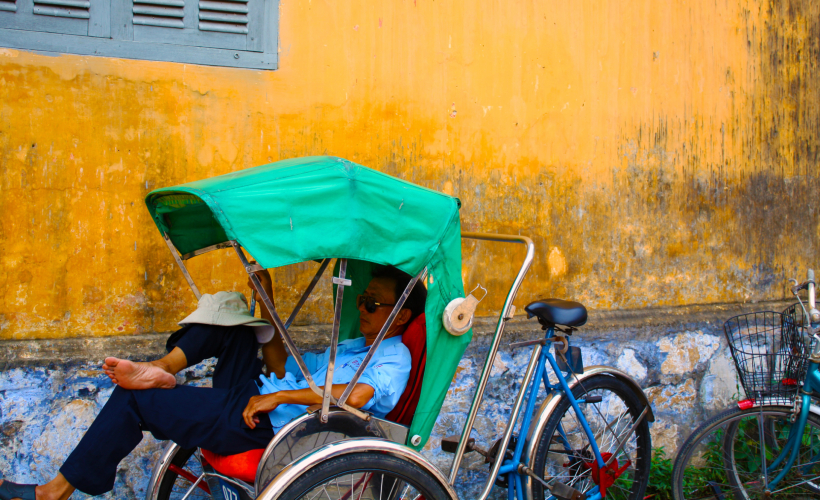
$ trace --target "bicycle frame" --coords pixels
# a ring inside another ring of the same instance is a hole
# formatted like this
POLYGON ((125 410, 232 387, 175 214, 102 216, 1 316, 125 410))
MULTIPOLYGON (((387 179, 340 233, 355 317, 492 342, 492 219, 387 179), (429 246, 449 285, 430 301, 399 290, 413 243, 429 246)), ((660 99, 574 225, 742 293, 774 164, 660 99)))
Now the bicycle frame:
MULTIPOLYGON (((575 399, 568 382, 548 346, 554 337, 554 328, 549 328, 543 340, 518 343, 512 346, 534 345, 529 365, 522 382, 522 387, 508 423, 508 430, 519 420, 522 402, 526 397, 526 407, 519 429, 518 436, 524 436, 526 430, 530 428, 541 381, 548 396, 553 393, 567 398, 592 446, 594 457, 599 467, 604 467, 605 463, 594 435, 580 407, 586 401, 575 399), (550 369, 556 375, 557 383, 550 383, 549 376, 550 369)), ((517 439, 512 458, 497 458, 491 475, 490 486, 497 478, 506 474, 508 482, 508 500, 524 500, 527 495, 522 479, 522 472, 531 465, 524 454, 525 438, 517 439)), ((599 500, 601 496, 597 485, 587 492, 587 500, 599 500)), ((570 452, 571 446, 562 428, 563 446, 570 452)), ((504 457, 503 448, 499 447, 499 457, 504 457)))

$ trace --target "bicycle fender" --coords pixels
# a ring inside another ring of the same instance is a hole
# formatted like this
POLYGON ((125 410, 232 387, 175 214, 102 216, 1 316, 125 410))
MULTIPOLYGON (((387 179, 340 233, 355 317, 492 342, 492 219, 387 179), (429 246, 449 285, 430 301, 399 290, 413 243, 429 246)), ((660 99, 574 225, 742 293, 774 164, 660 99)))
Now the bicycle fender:
POLYGON ((161 479, 167 471, 173 459, 180 447, 171 440, 164 448, 159 460, 156 463, 147 487, 146 492, 145 500, 156 500, 159 490, 161 479))
MULTIPOLYGON (((584 381, 596 375, 608 375, 623 381, 634 390, 642 402, 648 409, 646 418, 650 423, 655 421, 654 413, 647 397, 638 382, 628 374, 618 369, 612 367, 599 365, 585 368, 584 373, 567 380, 569 386, 571 390, 584 381)), ((527 443, 524 453, 527 458, 527 462, 531 467, 534 462, 536 450, 538 444, 533 438, 543 432, 549 418, 561 400, 562 395, 552 392, 542 403, 536 412, 527 435, 527 443)), ((523 476, 522 480, 527 500, 532 500, 531 481, 530 476, 523 476)))
POLYGON ((327 460, 340 456, 353 453, 369 451, 379 451, 414 463, 430 474, 443 488, 448 494, 449 498, 444 500, 458 500, 457 494, 439 469, 414 450, 404 445, 377 438, 354 438, 326 445, 300 457, 280 471, 257 497, 256 500, 275 500, 304 472, 327 460))

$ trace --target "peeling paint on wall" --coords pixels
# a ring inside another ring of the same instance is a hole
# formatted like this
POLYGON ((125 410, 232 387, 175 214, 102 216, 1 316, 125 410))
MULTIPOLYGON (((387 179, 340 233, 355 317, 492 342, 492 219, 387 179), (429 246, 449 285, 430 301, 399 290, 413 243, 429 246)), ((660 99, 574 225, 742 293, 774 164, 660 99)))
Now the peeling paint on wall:
MULTIPOLYGON (((151 223, 141 200, 149 190, 296 156, 335 154, 462 199, 464 229, 527 234, 534 238, 539 253, 518 301, 519 308, 537 295, 577 299, 594 308, 634 308, 783 298, 785 280, 816 264, 818 245, 818 77, 820 6, 807 0, 680 3, 636 2, 486 2, 356 2, 341 4, 281 2, 280 71, 262 72, 89 57, 36 55, 9 49, 0 49, 0 242, 0 339, 116 335, 169 330, 195 305, 151 223)), ((497 312, 521 254, 493 243, 465 243, 465 278, 468 289, 479 282, 492 291, 478 314, 497 312)), ((246 288, 239 264, 224 253, 191 260, 191 271, 207 291, 246 288)), ((306 265, 276 272, 277 296, 287 311, 313 270, 306 265)), ((302 322, 327 322, 327 300, 308 303, 302 322)))

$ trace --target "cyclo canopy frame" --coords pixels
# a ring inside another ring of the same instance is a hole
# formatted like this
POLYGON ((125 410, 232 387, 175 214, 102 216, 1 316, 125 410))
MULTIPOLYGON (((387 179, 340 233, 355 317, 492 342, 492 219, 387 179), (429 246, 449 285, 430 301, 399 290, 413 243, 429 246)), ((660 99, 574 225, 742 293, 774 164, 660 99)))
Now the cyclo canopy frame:
POLYGON ((234 249, 262 301, 266 304, 275 326, 310 388, 322 397, 322 414, 326 416, 330 405, 336 405, 367 420, 368 415, 346 404, 351 391, 367 366, 364 362, 337 401, 329 391, 338 342, 359 336, 356 296, 364 291, 376 266, 392 265, 413 276, 375 342, 380 343, 413 287, 422 279, 429 290, 426 306, 427 356, 436 361, 426 365, 418 406, 405 445, 417 450, 426 443, 463 352, 471 339, 472 331, 459 337, 446 333, 440 320, 447 303, 465 295, 461 278, 460 202, 455 198, 426 189, 336 157, 311 157, 286 160, 182 185, 154 190, 145 197, 152 218, 196 297, 201 295, 185 265, 186 260, 219 249, 234 249), (335 308, 330 350, 332 355, 326 380, 312 379, 288 328, 330 263, 335 258, 333 281, 335 308), (283 321, 254 272, 312 260, 323 262, 287 321, 283 321))
MULTIPOLYGON (((404 445, 419 450, 426 442, 463 352, 471 339, 472 331, 458 337, 445 333, 441 320, 445 306, 453 299, 465 296, 461 275, 461 238, 526 245, 526 256, 507 295, 446 484, 453 485, 492 369, 506 323, 514 313, 513 301, 534 258, 534 242, 523 236, 460 232, 457 199, 419 187, 338 158, 320 157, 290 160, 151 192, 145 199, 152 217, 196 298, 202 296, 184 262, 190 259, 218 249, 234 249, 262 302, 270 312, 274 324, 310 388, 322 398, 320 419, 325 422, 332 404, 368 421, 369 415, 346 403, 376 349, 372 349, 338 400, 331 393, 337 343, 357 335, 358 313, 354 299, 367 285, 374 265, 392 265, 413 275, 373 344, 377 349, 418 280, 427 285, 426 317, 428 357, 436 361, 427 364, 420 401, 404 445), (335 305, 327 376, 324 381, 314 381, 288 329, 334 257, 336 261, 334 276, 335 305), (287 320, 283 320, 255 273, 264 269, 313 260, 321 264, 287 320), (246 252, 260 263, 253 265, 246 252)), ((512 423, 503 434, 502 449, 506 448, 512 434, 512 423)), ((492 477, 481 497, 486 497, 493 483, 492 477)), ((498 471, 500 461, 493 466, 493 477, 498 471)))

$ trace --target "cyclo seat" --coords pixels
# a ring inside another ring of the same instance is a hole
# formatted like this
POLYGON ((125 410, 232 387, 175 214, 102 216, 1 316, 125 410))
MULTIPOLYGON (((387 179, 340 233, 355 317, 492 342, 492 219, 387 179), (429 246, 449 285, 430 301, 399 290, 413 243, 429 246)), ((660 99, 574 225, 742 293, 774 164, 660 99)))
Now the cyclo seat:
POLYGON ((537 317, 540 324, 544 326, 551 326, 558 325, 572 327, 581 326, 585 324, 588 318, 587 310, 583 305, 577 302, 551 298, 546 298, 531 303, 524 308, 527 312, 528 318, 537 317))
MULTIPOLYGON (((402 342, 408 349, 411 355, 411 370, 406 388, 393 410, 386 416, 387 420, 407 426, 411 423, 419 400, 426 362, 426 323, 425 314, 421 314, 410 323, 402 336, 402 342)), ((253 484, 255 480, 260 461, 265 449, 257 449, 234 455, 222 456, 204 449, 200 450, 204 459, 219 473, 253 484)))

